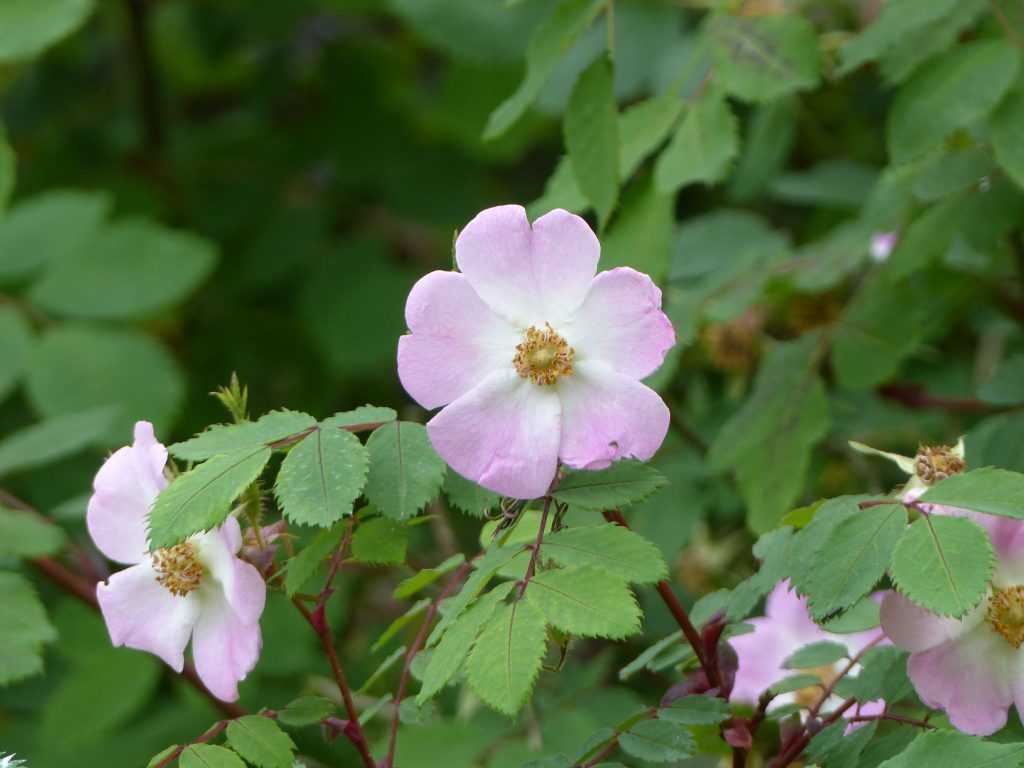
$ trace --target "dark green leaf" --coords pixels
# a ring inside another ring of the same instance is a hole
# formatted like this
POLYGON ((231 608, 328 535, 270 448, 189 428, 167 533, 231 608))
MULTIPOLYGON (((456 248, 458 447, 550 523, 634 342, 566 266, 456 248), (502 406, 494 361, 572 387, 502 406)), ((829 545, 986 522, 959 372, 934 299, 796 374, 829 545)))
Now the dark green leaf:
POLYGON ((569 471, 552 495, 559 501, 578 508, 598 510, 629 505, 638 502, 664 485, 668 481, 658 471, 649 466, 636 461, 625 460, 614 463, 606 469, 594 471, 580 470, 569 471))
POLYGON ((592 566, 612 574, 628 582, 639 583, 654 583, 667 577, 668 569, 657 547, 639 535, 621 526, 610 524, 567 528, 545 537, 543 544, 543 556, 563 566, 592 566))
POLYGON ((366 445, 371 461, 365 492, 367 499, 385 515, 398 520, 412 517, 438 494, 446 471, 446 465, 433 449, 423 426, 409 422, 394 422, 383 426, 373 432, 366 445))
POLYGON ((682 726, 665 720, 652 719, 641 721, 619 737, 619 745, 627 754, 645 761, 658 763, 673 762, 685 759, 693 754, 695 747, 693 738, 688 730, 682 726))
POLYGON ((0 62, 7 63, 34 57, 76 30, 92 13, 94 6, 93 0, 5 0, 0 5, 0 62))
POLYGON ((62 529, 51 522, 26 512, 10 509, 0 504, 0 555, 9 555, 28 558, 54 554, 60 550, 63 545, 65 537, 62 529))
POLYGON ((50 418, 5 437, 0 443, 0 476, 35 468, 80 451, 87 446, 101 442, 108 433, 117 415, 117 408, 103 407, 77 413, 50 418))
POLYGON ((599 57, 579 78, 571 95, 564 125, 566 147, 579 189, 592 204, 597 212, 602 228, 610 216, 618 197, 620 141, 618 116, 616 107, 611 63, 604 57, 599 57))
POLYGON ((291 768, 295 746, 290 737, 282 731, 274 720, 258 715, 249 715, 235 719, 228 724, 226 733, 228 743, 250 763, 260 768, 291 768))
POLYGON ((326 527, 352 514, 354 501, 359 498, 366 480, 369 463, 368 451, 355 435, 342 429, 321 428, 315 430, 290 450, 281 467, 275 485, 275 494, 285 517, 295 523, 326 527))
POLYGON ((0 306, 0 359, 4 359, 4 364, 0 371, 0 402, 16 387, 25 372, 33 339, 31 327, 15 306, 0 306))
POLYGON ((721 93, 711 89, 688 109, 668 146, 659 157, 655 171, 656 185, 660 193, 669 194, 684 186, 696 182, 715 184, 725 177, 739 149, 737 122, 728 103, 721 93))
POLYGON ((674 701, 670 706, 661 708, 657 714, 660 719, 684 725, 715 725, 729 718, 730 714, 728 703, 720 698, 704 695, 688 695, 674 701))
POLYGON ((376 517, 358 525, 352 541, 352 557, 361 562, 386 565, 404 563, 408 541, 408 530, 406 526, 391 519, 376 517))

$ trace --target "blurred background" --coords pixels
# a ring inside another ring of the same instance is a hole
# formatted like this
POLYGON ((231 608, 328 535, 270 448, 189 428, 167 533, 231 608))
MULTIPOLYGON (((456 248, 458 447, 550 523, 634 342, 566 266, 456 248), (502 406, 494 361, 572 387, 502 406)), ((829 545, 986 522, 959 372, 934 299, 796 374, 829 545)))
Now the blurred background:
MULTIPOLYGON (((0 0, 0 211, 0 437, 0 486, 61 523, 73 541, 86 542, 82 520, 91 479, 106 451, 129 441, 132 421, 150 419, 167 443, 227 418, 210 393, 236 373, 249 388, 253 413, 286 406, 321 416, 368 402, 393 406, 408 420, 426 419, 400 389, 393 363, 408 289, 422 273, 451 266, 453 233, 486 206, 519 201, 535 216, 555 206, 588 211, 565 157, 563 118, 579 75, 607 51, 608 25, 600 19, 563 43, 527 112, 496 138, 483 140, 489 116, 521 83, 530 37, 551 13, 550 0, 151 0, 0 0)), ((794 506, 847 492, 885 491, 902 481, 893 467, 849 453, 849 438, 913 455, 919 442, 952 442, 967 431, 970 462, 1024 470, 1022 399, 1021 188, 997 166, 986 136, 965 125, 913 168, 895 162, 886 127, 896 90, 963 42, 1004 36, 999 18, 984 1, 954 4, 898 48, 874 54, 877 65, 843 69, 838 52, 883 6, 867 0, 713 2, 614 0, 614 91, 620 113, 657 99, 700 100, 713 67, 702 38, 711 8, 740 24, 775 16, 800 15, 812 30, 813 78, 759 97, 733 90, 723 161, 683 183, 662 185, 647 154, 664 145, 679 113, 629 167, 615 213, 602 231, 604 267, 628 263, 660 282, 681 342, 652 381, 672 407, 674 428, 656 462, 672 485, 629 512, 636 528, 660 545, 689 599, 738 583, 755 568, 749 545, 794 506), (779 344, 814 337, 834 342, 830 361, 808 352, 827 392, 827 416, 806 429, 805 390, 757 373, 779 344), (792 420, 753 428, 760 437, 734 456, 715 455, 714 440, 738 413, 750 422, 783 408, 792 420), (881 280, 891 252, 900 269, 881 280)), ((139 766, 168 744, 197 737, 218 715, 151 657, 111 647, 99 619, 40 580, 38 586, 61 640, 45 654, 46 674, 0 687, 0 751, 15 750, 34 768, 69 765, 139 766)), ((529 712, 513 723, 467 700, 452 701, 402 733, 401 768, 451 765, 519 766, 539 749, 572 753, 596 730, 647 704, 675 679, 671 659, 594 698, 581 693, 612 681, 644 645, 581 643, 560 675, 546 677, 529 712)), ((370 652, 371 640, 408 607, 390 597, 395 582, 412 571, 363 568, 349 572, 333 610, 350 676, 359 687, 403 637, 370 652)), ((314 640, 281 599, 270 602, 265 621, 266 651, 242 693, 246 706, 282 704, 302 687, 330 695, 323 678, 304 679, 320 663, 314 640)), ((409 562, 425 568, 455 551, 476 552, 479 521, 439 504, 440 523, 418 527, 409 562)), ((347 744, 328 746, 314 732, 296 737, 303 752, 327 765, 356 764, 347 744)), ((673 629, 661 606, 643 594, 648 641, 673 629)), ((359 694, 369 703, 394 686, 392 669, 359 694)), ((1019 28, 1020 7, 995 4, 1019 28)))

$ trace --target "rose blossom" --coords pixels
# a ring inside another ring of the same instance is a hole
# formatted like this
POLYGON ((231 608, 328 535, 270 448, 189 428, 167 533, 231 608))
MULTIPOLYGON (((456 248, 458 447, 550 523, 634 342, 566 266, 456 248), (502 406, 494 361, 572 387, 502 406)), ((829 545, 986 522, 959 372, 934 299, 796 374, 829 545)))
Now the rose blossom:
POLYGON ((1009 705, 1016 704, 1019 713, 1024 705, 1024 653, 1020 650, 1024 641, 1024 521, 974 513, 971 518, 988 530, 996 560, 987 595, 978 606, 959 619, 937 616, 916 605, 898 592, 887 592, 881 607, 882 627, 895 644, 910 651, 908 674, 920 698, 928 706, 945 710, 952 724, 961 731, 980 736, 993 734, 1006 724, 1009 705))
POLYGON ((563 210, 554 210, 530 224, 522 206, 508 205, 483 210, 461 231, 454 248, 459 271, 435 271, 421 278, 411 291, 405 310, 410 333, 399 339, 398 370, 403 387, 425 409, 444 408, 426 424, 433 447, 455 471, 496 492, 519 498, 536 498, 548 491, 560 461, 573 468, 600 469, 621 458, 651 459, 666 435, 670 413, 659 396, 639 381, 657 369, 676 340, 672 325, 661 309, 661 293, 648 276, 629 268, 617 268, 595 275, 600 253, 599 241, 583 219, 563 210))
MULTIPOLYGON (((773 685, 794 674, 803 673, 817 675, 825 686, 835 679, 847 662, 843 660, 820 668, 803 670, 786 669, 783 665, 787 658, 803 647, 816 642, 831 641, 845 646, 849 654, 854 655, 872 644, 878 643, 883 634, 877 630, 841 635, 827 632, 814 622, 808 610, 807 599, 796 594, 787 579, 775 586, 766 601, 766 616, 744 620, 755 628, 753 632, 733 637, 727 640, 737 654, 738 665, 730 700, 756 703, 761 694, 773 685)), ((768 707, 770 711, 786 704, 796 703, 805 708, 815 705, 823 692, 818 686, 777 695, 768 707)), ((858 703, 857 714, 866 715, 880 714, 884 709, 884 700, 858 703)), ((840 704, 841 700, 833 695, 821 710, 826 713, 840 704)), ((857 672, 860 667, 854 666, 850 671, 857 672)))
POLYGON ((112 561, 130 565, 97 586, 97 598, 114 646, 126 646, 155 654, 178 672, 183 669, 185 645, 193 638, 193 657, 198 675, 210 691, 220 699, 232 701, 238 698, 237 685, 256 664, 261 644, 259 620, 265 604, 266 585, 256 568, 235 556, 243 543, 238 522, 230 516, 221 527, 196 535, 172 547, 148 552, 146 526, 150 507, 167 482, 163 474, 168 450, 155 439, 152 424, 139 421, 135 426, 134 443, 114 452, 97 473, 87 512, 87 528, 97 548, 112 561))

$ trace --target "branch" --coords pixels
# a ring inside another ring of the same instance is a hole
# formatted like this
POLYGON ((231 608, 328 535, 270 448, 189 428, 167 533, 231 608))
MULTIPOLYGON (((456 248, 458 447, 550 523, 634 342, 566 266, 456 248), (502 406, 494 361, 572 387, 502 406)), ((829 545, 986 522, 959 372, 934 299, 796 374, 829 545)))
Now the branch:
POLYGON ((550 492, 554 487, 554 482, 548 493, 544 498, 543 508, 540 523, 535 541, 533 545, 530 559, 522 582, 519 591, 518 598, 522 598, 527 588, 528 584, 534 575, 545 530, 552 500, 550 492))
POLYGON ((926 409, 935 409, 949 412, 966 413, 993 413, 1011 409, 1004 406, 992 405, 973 398, 953 398, 929 394, 921 385, 911 383, 903 384, 898 383, 883 386, 878 388, 877 393, 882 397, 899 403, 908 408, 921 410, 926 409))

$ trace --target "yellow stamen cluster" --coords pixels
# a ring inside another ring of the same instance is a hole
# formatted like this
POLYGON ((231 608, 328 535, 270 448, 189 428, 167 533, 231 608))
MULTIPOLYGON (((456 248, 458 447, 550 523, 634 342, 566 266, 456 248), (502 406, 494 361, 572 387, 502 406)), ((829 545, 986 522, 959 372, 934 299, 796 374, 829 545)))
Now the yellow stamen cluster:
POLYGON ((204 574, 204 570, 197 557, 194 545, 189 542, 183 542, 171 547, 158 550, 152 553, 153 566, 157 574, 157 581, 175 596, 185 596, 197 589, 200 585, 204 574))
POLYGON ((794 697, 795 703, 804 708, 811 708, 818 704, 824 688, 832 683, 838 675, 834 665, 828 665, 819 667, 799 670, 803 674, 816 675, 821 681, 821 686, 810 686, 794 691, 794 697))
POLYGON ((938 445, 940 446, 920 446, 914 462, 915 473, 920 480, 927 485, 931 485, 947 478, 952 475, 963 472, 966 467, 964 460, 954 452, 951 446, 938 445))
POLYGON ((567 376, 573 374, 574 349, 568 345, 565 339, 552 329, 546 322, 543 330, 532 326, 527 329, 524 341, 517 345, 513 363, 519 375, 530 380, 539 385, 552 385, 562 376, 567 376))
POLYGON ((1019 648, 1024 642, 1024 586, 1018 585, 1004 589, 994 588, 987 607, 986 619, 995 631, 999 634, 1014 648, 1019 648))

